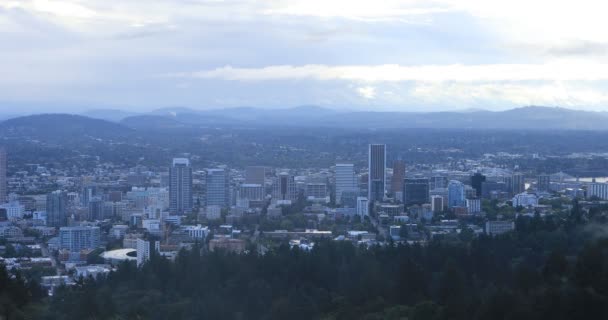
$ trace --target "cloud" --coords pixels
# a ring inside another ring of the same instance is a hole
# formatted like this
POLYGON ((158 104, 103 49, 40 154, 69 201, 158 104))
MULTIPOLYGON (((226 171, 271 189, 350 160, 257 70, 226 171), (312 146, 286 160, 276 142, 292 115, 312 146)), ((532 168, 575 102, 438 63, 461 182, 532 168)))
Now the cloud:
POLYGON ((360 96, 366 99, 374 99, 376 96, 376 91, 374 87, 368 86, 364 86, 366 87, 361 87, 357 88, 357 91, 360 96))
POLYGON ((580 63, 563 61, 558 63, 534 64, 497 64, 475 65, 421 65, 413 66, 391 65, 358 65, 344 66, 310 65, 297 66, 287 65, 270 66, 259 68, 238 68, 227 66, 210 70, 169 74, 170 77, 187 78, 216 79, 238 81, 298 80, 343 80, 369 82, 432 81, 459 81, 464 82, 487 81, 527 81, 532 80, 561 81, 569 81, 576 80, 587 81, 608 80, 608 64, 580 63))

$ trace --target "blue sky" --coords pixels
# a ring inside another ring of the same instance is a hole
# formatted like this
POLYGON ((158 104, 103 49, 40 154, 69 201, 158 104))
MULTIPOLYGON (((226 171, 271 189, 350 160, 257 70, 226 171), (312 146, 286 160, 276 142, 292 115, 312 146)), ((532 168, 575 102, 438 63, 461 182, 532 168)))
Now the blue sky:
POLYGON ((9 112, 16 106, 25 111, 80 111, 84 109, 115 107, 133 111, 144 111, 167 106, 186 106, 194 108, 215 108, 245 106, 280 108, 311 104, 340 109, 367 110, 433 111, 478 108, 497 110, 527 105, 560 106, 579 109, 608 111, 608 22, 604 16, 608 6, 599 1, 545 1, 441 0, 437 1, 279 0, 250 1, 240 0, 148 0, 126 1, 89 0, 1 0, 0 10, 0 111, 9 112))

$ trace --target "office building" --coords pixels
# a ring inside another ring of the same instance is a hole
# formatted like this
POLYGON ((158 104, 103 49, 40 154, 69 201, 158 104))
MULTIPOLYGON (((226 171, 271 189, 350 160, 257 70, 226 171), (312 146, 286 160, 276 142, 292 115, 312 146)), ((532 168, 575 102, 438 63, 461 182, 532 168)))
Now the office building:
POLYGON ((5 149, 1 147, 0 148, 0 204, 6 203, 8 201, 7 188, 7 153, 5 149))
POLYGON ((357 215, 358 215, 362 218, 366 216, 369 216, 369 202, 367 198, 365 197, 357 197, 357 215))
POLYGON ((230 197, 229 178, 227 170, 223 169, 208 169, 206 177, 206 205, 211 206, 215 205, 224 208, 229 207, 230 203, 230 197))
POLYGON ((550 186, 551 182, 550 175, 544 174, 542 174, 537 176, 537 182, 536 189, 539 191, 545 192, 550 191, 550 186))
POLYGON ((403 181, 403 202, 406 206, 415 205, 420 205, 425 203, 429 203, 429 180, 425 178, 405 178, 403 181))
POLYGON ((485 230, 486 234, 493 235, 497 235, 509 232, 515 229, 515 223, 512 221, 487 221, 485 226, 485 230))
POLYGON ((368 161, 368 200, 372 203, 376 201, 382 201, 386 192, 386 144, 369 144, 368 161))
POLYGON ((587 192, 587 198, 596 197, 603 200, 608 200, 608 183, 591 183, 588 187, 587 192))
POLYGON ((137 266, 140 266, 150 259, 153 254, 160 254, 160 242, 152 237, 146 239, 138 238, 136 243, 137 261, 137 266))
POLYGON ((101 220, 105 219, 104 210, 104 203, 99 196, 94 198, 88 201, 88 220, 90 221, 101 220))
POLYGON ((54 227, 61 227, 67 225, 67 197, 66 193, 58 190, 51 193, 47 195, 46 200, 47 226, 54 227))
POLYGON ((262 166, 248 166, 245 170, 245 184, 258 184, 264 186, 265 183, 266 167, 262 166))
POLYGON ((391 193, 395 195, 398 193, 403 192, 403 185, 405 177, 405 162, 400 159, 393 161, 393 174, 391 180, 391 193))
POLYGON ((239 188, 238 197, 239 200, 244 200, 246 199, 252 201, 250 200, 256 201, 263 200, 265 196, 263 185, 257 184, 249 184, 245 183, 247 184, 241 184, 239 188))
POLYGON ((59 231, 59 238, 60 248, 75 252, 83 250, 93 250, 100 246, 100 227, 80 226, 76 227, 61 227, 59 231))
POLYGON ((525 179, 524 175, 520 173, 516 173, 511 176, 511 190, 512 194, 518 194, 522 193, 526 190, 525 185, 525 179))
POLYGON ((324 183, 307 183, 306 186, 305 193, 307 198, 318 199, 327 197, 327 185, 324 183))
POLYGON ((184 158, 175 158, 170 169, 169 176, 169 210, 171 214, 178 215, 183 215, 191 212, 193 207, 192 186, 192 169, 189 160, 184 158))
POLYGON ((477 214, 481 212, 481 199, 477 198, 467 198, 466 200, 466 204, 467 210, 469 214, 477 214))
POLYGON ((348 192, 358 194, 358 188, 354 169, 354 165, 349 163, 337 163, 335 169, 335 201, 337 205, 344 206, 343 199, 343 195, 348 192))
POLYGON ((480 173, 475 173, 475 174, 471 176, 471 186, 475 189, 476 195, 476 197, 481 197, 482 193, 482 185, 486 180, 486 176, 480 173))
POLYGON ((463 183, 459 181, 455 180, 451 180, 448 184, 448 207, 451 209, 457 207, 465 207, 465 188, 463 183))
POLYGON ((514 196, 512 199, 512 206, 515 207, 521 206, 524 207, 534 207, 538 206, 538 198, 535 194, 523 192, 514 196))
POLYGON ((432 196, 431 197, 431 208, 433 212, 438 213, 443 211, 444 205, 444 197, 439 195, 434 195, 432 196))
POLYGON ((448 180, 448 178, 444 176, 434 176, 430 178, 430 188, 431 190, 436 189, 447 188, 448 180))
POLYGON ((273 185, 273 193, 272 197, 273 201, 295 201, 297 198, 297 188, 296 183, 293 176, 288 173, 284 172, 279 174, 275 181, 273 185))

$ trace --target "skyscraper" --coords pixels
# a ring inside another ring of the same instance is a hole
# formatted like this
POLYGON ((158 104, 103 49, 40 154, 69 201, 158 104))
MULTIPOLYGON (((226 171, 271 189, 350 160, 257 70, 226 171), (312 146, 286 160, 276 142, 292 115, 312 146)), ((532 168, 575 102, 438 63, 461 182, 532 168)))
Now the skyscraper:
POLYGON ((403 184, 403 202, 406 206, 413 205, 420 205, 429 202, 429 180, 425 178, 405 178, 403 184))
POLYGON ((376 201, 382 201, 386 192, 386 144, 369 144, 368 165, 369 165, 368 182, 368 199, 370 203, 374 203, 376 201))
POLYGON ((524 175, 520 173, 517 173, 512 175, 511 184, 512 182, 512 189, 511 189, 513 194, 519 194, 524 192, 526 188, 525 187, 525 179, 524 175))
POLYGON ((540 174, 542 175, 538 175, 537 180, 537 184, 536 186, 538 191, 549 191, 550 189, 551 182, 550 175, 544 174, 540 174))
POLYGON ((335 169, 335 190, 336 204, 341 205, 343 204, 342 197, 343 193, 348 192, 356 192, 358 188, 355 174, 354 169, 354 165, 349 163, 337 163, 335 169))
POLYGON ((393 175, 391 181, 391 193, 395 194, 403 191, 403 185, 405 177, 405 163, 403 160, 399 159, 393 162, 393 175))
POLYGON ((297 199, 297 187, 293 176, 285 172, 278 175, 276 182, 273 186, 273 201, 278 200, 290 200, 292 201, 297 199))
POLYGON ((47 221, 47 226, 56 227, 61 227, 67 225, 67 198, 66 193, 58 190, 47 195, 46 203, 47 221))
POLYGON ((206 177, 206 185, 207 189, 206 196, 206 205, 209 206, 215 205, 223 208, 228 207, 230 203, 229 190, 229 183, 228 172, 224 169, 208 169, 206 177))
POLYGON ((0 147, 0 204, 6 203, 8 199, 7 198, 7 154, 5 149, 0 147))
POLYGON ((170 182, 169 189, 170 207, 170 214, 183 215, 191 212, 193 206, 192 189, 192 169, 189 160, 184 158, 174 158, 170 171, 170 182))
POLYGON ((471 176, 471 186, 475 189, 476 193, 476 196, 479 197, 482 195, 482 183, 486 181, 486 176, 478 172, 471 176))
POLYGON ((462 182, 455 180, 451 180, 448 184, 448 208, 461 207, 465 207, 465 190, 464 185, 462 182))

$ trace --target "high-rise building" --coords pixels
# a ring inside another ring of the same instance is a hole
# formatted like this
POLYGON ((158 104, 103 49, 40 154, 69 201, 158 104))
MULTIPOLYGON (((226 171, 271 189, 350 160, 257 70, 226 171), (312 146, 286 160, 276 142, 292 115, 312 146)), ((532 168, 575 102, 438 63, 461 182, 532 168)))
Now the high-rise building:
POLYGON ((471 176, 471 186, 475 189, 476 193, 476 197, 481 197, 482 193, 482 185, 486 180, 486 176, 478 172, 471 176))
POLYGON ((542 174, 537 176, 537 183, 536 187, 538 191, 549 191, 551 182, 550 175, 544 174, 542 174))
POLYGON ((151 237, 147 239, 138 238, 136 241, 137 265, 140 266, 144 263, 149 260, 154 253, 158 254, 160 251, 160 241, 156 240, 151 237))
POLYGON ((481 212, 481 199, 477 198, 467 198, 466 200, 466 204, 467 210, 469 214, 476 214, 481 212))
POLYGON ((59 231, 59 236, 60 248, 72 251, 89 250, 97 248, 100 243, 100 227, 81 226, 76 227, 61 227, 59 231))
POLYGON ((67 197, 66 193, 58 190, 51 193, 47 195, 46 202, 47 226, 56 227, 61 227, 67 225, 67 197))
POLYGON ((451 180, 448 184, 448 208, 461 207, 465 207, 465 188, 463 183, 459 181, 455 180, 451 180))
POLYGON ((7 154, 5 149, 0 147, 0 204, 6 203, 8 199, 7 198, 7 154))
POLYGON ((238 199, 241 200, 246 200, 244 199, 256 201, 263 200, 263 199, 265 195, 263 186, 259 184, 241 184, 239 188, 238 199))
POLYGON ((248 166, 245 170, 245 183, 248 184, 258 184, 264 186, 265 183, 266 167, 262 166, 248 166))
POLYGON ((445 176, 434 176, 430 178, 430 189, 432 190, 434 189, 447 188, 448 180, 449 179, 445 176))
POLYGON ((273 186, 273 196, 272 194, 273 201, 293 201, 297 199, 297 188, 296 183, 293 176, 288 173, 284 172, 279 174, 273 186))
POLYGON ((349 192, 357 193, 358 188, 354 169, 354 165, 349 163, 337 163, 335 169, 335 198, 336 204, 340 205, 344 205, 342 198, 344 193, 349 192))
POLYGON ((369 144, 368 163, 369 167, 368 174, 368 200, 372 203, 376 201, 382 201, 386 192, 386 144, 369 144))
POLYGON ((429 202, 429 180, 425 178, 405 178, 403 181, 403 201, 404 205, 408 206, 413 205, 420 205, 429 202))
POLYGON ((100 197, 95 197, 88 202, 88 220, 90 221, 101 220, 105 219, 104 212, 104 203, 101 199, 100 197))
POLYGON ((227 170, 223 169, 208 169, 206 177, 206 205, 209 206, 217 205, 223 208, 229 207, 230 201, 229 179, 227 170))
POLYGON ((169 210, 171 214, 183 215, 191 212, 193 207, 192 186, 192 169, 189 160, 184 158, 175 158, 170 169, 170 174, 169 197, 170 203, 169 210))
POLYGON ((403 191, 403 185, 405 177, 405 163, 403 160, 399 159, 393 162, 393 173, 391 181, 391 190, 390 190, 392 194, 395 194, 403 191))
POLYGON ((525 179, 524 175, 520 173, 517 173, 512 175, 511 180, 511 190, 512 194, 518 194, 522 193, 526 190, 525 185, 525 179))
POLYGON ((362 218, 366 216, 369 216, 369 203, 367 198, 365 197, 357 197, 357 208, 356 206, 357 211, 357 215, 358 215, 362 218))
POLYGON ((432 196, 431 197, 431 207, 433 212, 438 213, 443 211, 444 205, 444 197, 439 195, 434 195, 432 196))

